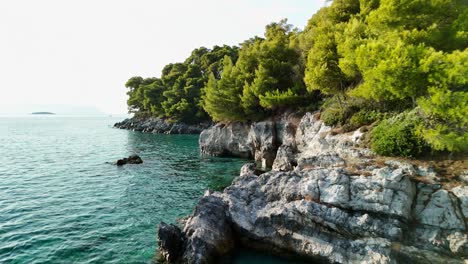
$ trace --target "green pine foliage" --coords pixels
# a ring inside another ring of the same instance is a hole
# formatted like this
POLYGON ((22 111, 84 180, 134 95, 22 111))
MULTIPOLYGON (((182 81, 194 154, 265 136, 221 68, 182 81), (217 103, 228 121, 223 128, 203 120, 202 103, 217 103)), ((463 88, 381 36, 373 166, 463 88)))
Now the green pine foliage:
POLYGON ((178 122, 195 123, 210 119, 208 115, 203 108, 202 96, 204 92, 203 90, 211 75, 220 77, 223 70, 223 61, 226 57, 235 62, 238 56, 238 47, 232 47, 226 46, 216 46, 212 49, 208 49, 203 47, 192 51, 191 55, 182 63, 177 63, 169 64, 164 67, 160 78, 151 78, 133 77, 128 80, 126 84, 129 98, 127 102, 129 111, 141 115, 150 115, 158 117, 165 118, 170 121, 178 122))
POLYGON ((311 17, 303 31, 296 29, 285 20, 267 25, 263 37, 256 36, 245 41, 238 47, 216 46, 211 49, 202 47, 194 50, 184 62, 168 64, 162 71, 160 78, 131 77, 126 84, 129 111, 136 114, 157 116, 173 121, 192 123, 211 120, 227 123, 232 121, 257 120, 288 110, 298 111, 321 105, 321 117, 327 125, 341 126, 347 131, 365 125, 374 125, 384 118, 374 129, 372 146, 379 154, 390 155, 415 156, 427 145, 436 151, 465 152, 468 145, 468 5, 466 0, 334 0, 311 17), (400 113, 418 113, 396 117, 400 113))
POLYGON ((323 93, 329 95, 341 94, 345 92, 352 83, 352 81, 340 67, 340 61, 341 57, 338 51, 338 47, 339 41, 344 41, 338 37, 343 32, 347 22, 360 10, 360 4, 358 0, 339 0, 332 3, 330 7, 326 7, 321 9, 311 18, 304 34, 304 40, 311 39, 312 45, 310 50, 308 51, 307 62, 304 79, 309 90, 319 90, 323 93))
POLYGON ((350 114, 346 101, 350 98, 362 98, 371 102, 379 102, 377 106, 373 103, 363 105, 361 110, 355 109, 359 113, 375 111, 379 113, 389 111, 389 105, 394 105, 400 111, 421 107, 422 121, 417 127, 404 128, 414 134, 418 134, 435 150, 466 151, 468 143, 467 107, 466 59, 468 20, 468 4, 462 0, 400 0, 360 1, 357 9, 354 0, 336 1, 313 16, 303 34, 312 38, 302 37, 305 46, 310 46, 305 74, 305 81, 309 90, 319 90, 323 93, 343 100, 341 108, 335 104, 323 107, 322 117, 327 124, 344 125, 354 128, 360 124, 369 123, 374 119, 362 114, 350 114))
POLYGON ((424 123, 419 126, 419 134, 437 150, 445 150, 459 152, 468 150, 468 48, 463 51, 455 51, 449 54, 441 52, 434 52, 425 59, 422 63, 422 70, 428 73, 430 86, 429 86, 427 96, 419 98, 418 102, 426 118, 424 123))
POLYGON ((308 93, 303 82, 303 69, 301 53, 296 41, 298 32, 289 25, 285 19, 277 23, 272 23, 266 27, 265 39, 258 38, 247 41, 241 48, 239 58, 235 66, 238 71, 241 82, 238 84, 242 86, 241 100, 245 115, 247 119, 252 120, 258 119, 265 115, 271 114, 272 111, 278 110, 287 107, 298 107, 304 105, 301 99, 307 97, 308 93))
POLYGON ((242 120, 243 118, 243 111, 240 100, 241 85, 237 83, 237 73, 229 56, 224 57, 224 65, 220 80, 216 80, 214 74, 210 75, 209 79, 205 88, 204 87, 203 106, 204 110, 209 114, 214 121, 222 121, 224 122, 242 120))
POLYGON ((288 91, 283 91, 275 90, 270 92, 270 91, 265 92, 265 94, 259 96, 261 106, 268 109, 279 107, 296 106, 300 105, 301 100, 305 99, 304 98, 304 97, 299 95, 291 89, 286 90, 288 91))

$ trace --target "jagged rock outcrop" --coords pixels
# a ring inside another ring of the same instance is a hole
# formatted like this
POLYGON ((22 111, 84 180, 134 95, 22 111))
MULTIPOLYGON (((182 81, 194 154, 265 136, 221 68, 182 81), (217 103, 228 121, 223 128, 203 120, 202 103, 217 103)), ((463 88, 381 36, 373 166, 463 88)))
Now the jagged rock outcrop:
POLYGON ((182 123, 172 123, 160 118, 148 117, 133 117, 124 120, 115 124, 114 123, 114 127, 122 129, 151 133, 160 134, 201 134, 202 130, 207 128, 212 124, 204 124, 190 125, 182 123))
POLYGON ((428 213, 418 216, 417 208, 413 210, 413 200, 424 199, 416 196, 417 187, 401 170, 386 167, 372 170, 372 176, 353 175, 340 168, 327 169, 323 168, 285 172, 270 172, 257 176, 244 174, 222 193, 218 194, 228 203, 232 222, 239 235, 250 240, 272 245, 278 248, 313 258, 321 257, 333 263, 404 263, 405 258, 429 260, 435 256, 441 261, 435 263, 463 263, 462 258, 468 254, 465 224, 460 211, 456 209, 460 204, 454 200, 443 200, 437 194, 428 201, 424 209, 428 213), (418 222, 420 216, 427 221, 418 222), (448 203, 441 207, 441 201, 448 203), (412 248, 417 248, 418 252, 413 252, 412 248), (446 218, 441 222, 441 216, 446 218))
POLYGON ((297 165, 296 154, 296 150, 294 147, 287 145, 283 145, 278 148, 276 155, 276 157, 273 163, 272 168, 274 171, 286 171, 293 170, 297 165))
POLYGON ((273 165, 276 155, 277 146, 276 123, 272 121, 266 121, 262 122, 254 123, 251 126, 248 139, 253 146, 254 152, 253 150, 255 160, 260 162, 262 168, 269 168, 273 165))
POLYGON ((286 114, 275 120, 252 123, 244 122, 236 122, 226 125, 219 124, 205 130, 200 134, 199 143, 201 151, 204 155, 221 156, 232 156, 246 158, 253 158, 263 169, 272 167, 276 157, 277 151, 280 146, 289 146, 294 152, 296 149, 295 135, 297 118, 294 114, 286 114))
POLYGON ((157 235, 158 241, 158 249, 159 247, 158 257, 161 261, 174 262, 178 260, 183 253, 184 248, 183 247, 185 242, 185 238, 180 228, 175 225, 171 224, 167 224, 162 221, 159 226, 157 235))
POLYGON ((159 257, 161 261, 183 263, 199 264, 206 263, 215 263, 216 259, 224 255, 232 250, 234 246, 234 239, 233 234, 229 220, 227 206, 223 200, 219 197, 211 195, 207 191, 207 195, 201 198, 191 217, 189 216, 182 233, 178 227, 161 223, 158 230, 159 257))
POLYGON ((250 125, 246 123, 237 122, 226 126, 219 124, 212 127, 201 132, 199 139, 200 150, 203 154, 215 156, 232 156, 246 158, 252 158, 254 155, 254 149, 252 144, 249 140, 250 125))
MULTIPOLYGON (((278 130, 278 121, 273 132, 272 123, 219 127, 203 133, 200 142, 204 144, 205 154, 215 150, 219 153, 226 147, 239 151, 241 144, 259 161, 256 153, 268 150, 261 147, 262 141, 268 146, 280 145, 276 150, 272 171, 258 175, 255 164, 245 165, 233 183, 222 192, 208 193, 201 199, 192 217, 199 215, 208 200, 216 200, 218 204, 215 208, 217 221, 223 223, 219 229, 231 231, 213 232, 215 239, 223 232, 248 247, 254 247, 278 253, 287 252, 315 260, 332 263, 463 263, 468 253, 467 221, 468 203, 468 187, 464 185, 449 189, 437 183, 437 173, 433 170, 394 160, 380 161, 370 150, 358 147, 363 134, 358 131, 345 134, 336 134, 321 122, 316 115, 306 114, 293 131, 291 123, 278 130), (224 145, 224 141, 216 142, 216 135, 222 135, 231 143, 224 145), (242 137, 235 133, 242 130, 242 137)), ((189 220, 184 227, 184 237, 191 237, 201 226, 189 220)), ((183 257, 197 255, 197 244, 191 243, 196 247, 184 247, 183 257)), ((198 238, 206 244, 213 244, 213 236, 200 231, 198 238)), ((207 251, 203 253, 218 256, 222 250, 207 251)), ((180 257, 179 261, 186 263, 188 258, 180 257)), ((200 263, 211 263, 205 257, 200 263)), ((223 239, 221 245, 230 244, 223 239)), ((213 214, 213 206, 207 209, 213 214)))

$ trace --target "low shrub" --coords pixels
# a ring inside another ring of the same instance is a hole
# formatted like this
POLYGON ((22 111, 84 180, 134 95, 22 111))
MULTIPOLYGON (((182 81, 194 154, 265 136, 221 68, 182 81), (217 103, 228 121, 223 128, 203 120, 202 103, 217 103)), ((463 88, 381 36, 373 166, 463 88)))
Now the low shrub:
POLYGON ((321 107, 322 110, 321 114, 321 118, 327 126, 341 126, 345 124, 354 112, 360 109, 355 107, 356 102, 349 98, 334 96, 335 97, 330 97, 324 100, 323 104, 321 107))
POLYGON ((331 108, 325 108, 321 113, 321 120, 328 126, 333 126, 340 125, 344 122, 344 118, 342 110, 338 108, 333 108, 329 107, 331 108))
POLYGON ((369 125, 373 123, 382 119, 385 115, 385 114, 372 110, 368 111, 368 110, 363 109, 351 116, 351 118, 348 123, 352 130, 356 129, 365 125, 369 125))
POLYGON ((417 135, 416 130, 418 126, 422 121, 415 111, 410 112, 405 112, 391 118, 383 120, 375 127, 373 129, 371 133, 371 148, 378 154, 386 156, 392 156, 415 157, 427 150, 427 145, 421 137, 417 135))

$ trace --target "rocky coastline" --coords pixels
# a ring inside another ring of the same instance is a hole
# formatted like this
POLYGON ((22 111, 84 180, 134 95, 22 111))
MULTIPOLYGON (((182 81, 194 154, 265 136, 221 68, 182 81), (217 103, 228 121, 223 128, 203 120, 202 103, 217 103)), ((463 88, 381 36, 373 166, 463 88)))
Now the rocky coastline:
POLYGON ((202 153, 207 155, 251 157, 262 167, 273 169, 268 172, 259 174, 255 164, 246 164, 231 185, 222 192, 207 191, 198 203, 192 215, 185 220, 181 228, 175 225, 161 223, 158 231, 159 259, 172 263, 215 263, 219 257, 228 254, 238 245, 259 249, 278 254, 292 254, 321 263, 466 263, 468 252, 467 220, 468 214, 468 187, 463 180, 454 185, 444 185, 437 172, 431 168, 396 159, 383 159, 360 145, 366 134, 358 130, 348 133, 337 133, 321 121, 319 114, 308 113, 303 116, 288 115, 272 120, 254 123, 234 123, 227 125, 217 125, 203 131, 199 140, 202 153))
POLYGON ((133 117, 124 120, 113 125, 117 128, 148 133, 163 134, 199 134, 205 129, 209 128, 213 124, 209 123, 204 123, 192 125, 183 123, 173 123, 161 118, 149 117, 133 117))

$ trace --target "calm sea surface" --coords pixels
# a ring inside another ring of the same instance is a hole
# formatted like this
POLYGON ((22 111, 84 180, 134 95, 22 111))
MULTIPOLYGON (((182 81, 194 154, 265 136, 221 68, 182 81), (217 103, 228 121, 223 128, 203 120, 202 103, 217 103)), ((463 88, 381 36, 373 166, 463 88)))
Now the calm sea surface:
MULTIPOLYGON (((0 263, 153 263, 155 254, 157 224, 161 221, 175 223, 176 219, 190 214, 197 200, 207 188, 219 190, 228 185, 237 174, 245 160, 200 157, 198 147, 198 135, 154 135, 115 129, 111 126, 122 118, 101 117, 25 116, 21 117, 0 117, 0 263), (136 153, 144 160, 143 164, 118 167, 108 163, 136 153)), ((287 263, 278 259, 249 252, 242 252, 235 258, 234 263, 287 263)))

